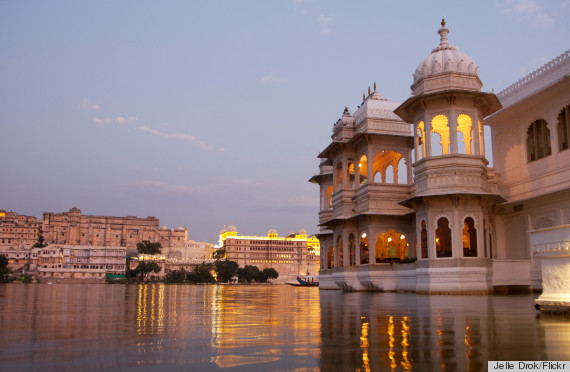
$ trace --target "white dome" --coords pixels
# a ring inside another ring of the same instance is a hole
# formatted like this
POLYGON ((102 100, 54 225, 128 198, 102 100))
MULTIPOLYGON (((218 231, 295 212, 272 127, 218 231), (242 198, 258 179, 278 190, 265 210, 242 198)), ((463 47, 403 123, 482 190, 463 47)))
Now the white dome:
POLYGON ((307 235, 307 231, 306 230, 302 228, 299 232, 299 235, 307 235))
POLYGON ((439 46, 433 49, 431 54, 424 58, 418 65, 414 74, 414 84, 418 83, 419 81, 428 77, 451 72, 455 73, 470 74, 478 77, 478 67, 472 58, 467 55, 448 43, 447 36, 449 29, 445 28, 445 22, 442 20, 442 26, 438 31, 441 37, 439 46))
POLYGON ((277 230, 275 229, 271 229, 268 231, 268 235, 273 234, 278 234, 277 230))
POLYGON ((166 225, 164 225, 159 229, 162 230, 167 230, 168 229, 166 225))
POLYGON ((231 232, 237 232, 237 228, 232 224, 228 227, 228 231, 231 232))

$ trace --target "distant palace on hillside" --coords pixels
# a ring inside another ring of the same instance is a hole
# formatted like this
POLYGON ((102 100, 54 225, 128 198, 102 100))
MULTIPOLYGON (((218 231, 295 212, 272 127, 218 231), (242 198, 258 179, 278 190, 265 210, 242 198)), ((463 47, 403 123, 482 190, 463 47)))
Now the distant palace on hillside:
POLYGON ((443 22, 439 30, 440 42, 419 64, 413 75, 412 94, 404 103, 389 102, 375 90, 369 92, 352 116, 347 108, 332 129, 332 142, 320 154, 320 172, 309 180, 320 186, 319 236, 321 251, 320 289, 411 291, 426 293, 486 293, 513 286, 536 290, 541 289, 541 265, 533 253, 570 248, 570 50, 498 94, 482 92, 477 66, 472 59, 447 42, 448 30, 443 22), (489 168, 485 153, 484 124, 492 129, 494 168, 489 168))
POLYGON ((188 240, 188 229, 180 226, 174 229, 169 229, 165 226, 160 227, 158 218, 153 217, 139 218, 134 216, 118 217, 82 215, 80 210, 74 207, 67 212, 59 213, 45 212, 42 220, 9 211, 0 210, 0 254, 8 258, 10 270, 37 272, 40 277, 66 279, 102 279, 107 275, 125 274, 127 256, 137 257, 136 248, 138 242, 145 240, 161 243, 162 248, 162 269, 161 276, 166 272, 183 268, 190 270, 195 265, 212 258, 213 244, 188 240), (49 247, 31 248, 41 240, 49 247))

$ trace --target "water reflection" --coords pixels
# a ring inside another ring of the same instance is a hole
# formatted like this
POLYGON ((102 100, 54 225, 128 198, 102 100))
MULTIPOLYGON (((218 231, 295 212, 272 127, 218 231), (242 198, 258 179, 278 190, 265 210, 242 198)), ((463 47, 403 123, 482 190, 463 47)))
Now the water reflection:
POLYGON ((533 307, 533 296, 528 295, 507 297, 495 296, 430 296, 410 294, 378 293, 345 293, 322 291, 320 297, 322 316, 321 370, 386 371, 435 370, 448 371, 477 371, 486 370, 488 360, 570 360, 570 322, 568 318, 538 316, 533 307))
POLYGON ((283 286, 168 286, 158 284, 136 285, 11 285, 0 285, 0 364, 3 370, 57 371, 92 370, 134 370, 146 366, 161 370, 240 371, 401 371, 452 370, 471 371, 487 370, 487 360, 570 360, 570 320, 566 317, 539 315, 533 307, 534 296, 434 296, 386 293, 349 293, 283 286))

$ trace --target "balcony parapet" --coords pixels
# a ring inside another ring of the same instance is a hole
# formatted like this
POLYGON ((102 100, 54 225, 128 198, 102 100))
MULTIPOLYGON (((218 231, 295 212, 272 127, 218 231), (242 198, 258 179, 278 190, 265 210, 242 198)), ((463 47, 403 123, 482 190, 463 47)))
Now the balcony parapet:
POLYGON ((476 193, 496 193, 497 189, 496 185, 490 182, 487 170, 487 161, 483 156, 473 155, 465 155, 458 154, 454 155, 449 155, 429 157, 420 160, 414 164, 414 172, 416 188, 415 192, 419 194, 443 194, 451 191, 455 192, 476 193))
POLYGON ((361 214, 376 214, 399 215, 404 215, 410 213, 411 209, 398 204, 398 202, 410 197, 410 185, 368 183, 358 188, 356 195, 356 213, 361 214))

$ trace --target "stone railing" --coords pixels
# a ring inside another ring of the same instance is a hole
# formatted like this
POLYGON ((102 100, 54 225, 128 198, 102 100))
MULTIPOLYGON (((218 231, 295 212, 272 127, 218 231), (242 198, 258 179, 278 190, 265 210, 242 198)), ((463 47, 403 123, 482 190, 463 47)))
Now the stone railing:
POLYGON ((561 65, 568 63, 570 60, 570 50, 567 51, 530 73, 521 79, 498 93, 497 95, 503 104, 505 106, 512 103, 509 97, 512 93, 515 93, 528 84, 538 82, 544 80, 550 80, 546 78, 555 72, 561 65))

